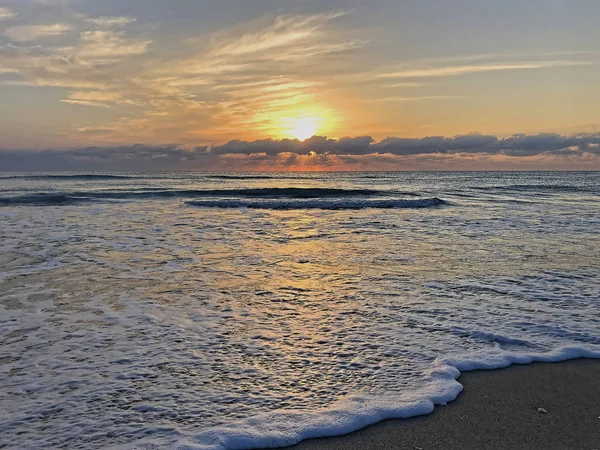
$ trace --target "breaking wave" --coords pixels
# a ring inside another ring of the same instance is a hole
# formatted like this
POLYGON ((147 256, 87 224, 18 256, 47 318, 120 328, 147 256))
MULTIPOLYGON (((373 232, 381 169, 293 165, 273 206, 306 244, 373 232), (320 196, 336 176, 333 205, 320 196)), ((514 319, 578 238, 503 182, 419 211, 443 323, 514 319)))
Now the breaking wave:
POLYGON ((353 210, 370 208, 383 209, 424 208, 434 207, 448 203, 438 198, 428 198, 426 199, 413 200, 399 199, 375 199, 377 200, 365 199, 339 200, 335 199, 316 199, 309 201, 279 200, 255 201, 233 200, 212 200, 190 201, 185 203, 191 206, 207 208, 238 208, 261 209, 284 210, 298 209, 353 210))
POLYGON ((43 193, 41 194, 37 194, 13 197, 0 197, 0 206, 24 205, 35 206, 42 206, 65 205, 89 201, 92 199, 84 196, 80 196, 63 194, 55 194, 43 193))
MULTIPOLYGON (((282 198, 293 199, 351 198, 356 197, 386 196, 398 193, 384 191, 361 189, 309 188, 258 188, 254 189, 174 190, 159 190, 153 189, 112 191, 88 191, 61 193, 43 192, 27 195, 7 197, 0 197, 0 205, 4 206, 17 205, 58 205, 99 200, 116 200, 162 198, 198 198, 211 197, 226 198, 230 197, 274 199, 282 198)), ((405 195, 419 196, 418 194, 406 193, 405 195)))

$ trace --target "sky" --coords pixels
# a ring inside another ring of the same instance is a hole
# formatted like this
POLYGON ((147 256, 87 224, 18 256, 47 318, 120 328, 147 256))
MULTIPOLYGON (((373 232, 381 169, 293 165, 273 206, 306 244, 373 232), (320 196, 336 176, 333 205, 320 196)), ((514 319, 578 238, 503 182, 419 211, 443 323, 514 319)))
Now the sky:
POLYGON ((0 0, 0 170, 596 170, 600 167, 600 0, 218 0, 0 0))

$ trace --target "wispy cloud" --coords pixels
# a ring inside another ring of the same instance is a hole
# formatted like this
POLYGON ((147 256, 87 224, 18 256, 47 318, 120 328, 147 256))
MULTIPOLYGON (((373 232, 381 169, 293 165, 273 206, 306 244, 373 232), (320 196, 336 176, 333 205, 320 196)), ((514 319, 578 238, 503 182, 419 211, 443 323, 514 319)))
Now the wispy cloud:
POLYGON ((322 27, 331 21, 346 14, 342 12, 327 14, 320 14, 308 16, 282 15, 276 17, 273 24, 259 31, 245 33, 241 36, 222 40, 218 38, 213 39, 213 50, 208 53, 213 56, 247 56, 272 50, 288 48, 299 42, 305 43, 316 36, 322 27))
POLYGON ((444 67, 414 68, 403 69, 396 71, 380 73, 374 76, 381 79, 404 78, 418 78, 439 77, 458 76, 489 72, 517 70, 524 70, 539 69, 585 65, 591 64, 591 62, 585 61, 552 60, 550 61, 522 62, 490 64, 448 66, 444 67))
POLYGON ((440 95, 431 95, 429 96, 419 96, 405 97, 397 96, 385 97, 378 99, 372 100, 375 102, 412 102, 432 100, 451 100, 467 98, 464 96, 440 95))
MULTIPOLYGON (((354 19, 346 12, 269 16, 213 32, 169 36, 169 52, 165 51, 164 33, 152 34, 158 29, 139 22, 135 17, 115 16, 94 17, 72 11, 73 2, 44 4, 42 17, 54 24, 10 26, 3 35, 12 41, 0 45, 0 84, 57 87, 63 92, 62 102, 76 106, 113 108, 118 118, 107 123, 90 123, 72 130, 71 140, 88 143, 165 142, 177 141, 191 144, 220 143, 233 139, 251 140, 284 135, 289 122, 302 117, 322 116, 334 122, 348 113, 363 117, 370 133, 385 129, 377 137, 400 132, 395 124, 385 123, 386 115, 403 108, 393 102, 433 102, 464 98, 466 93, 440 87, 444 78, 505 71, 550 70, 554 68, 583 66, 595 63, 598 55, 588 52, 522 53, 483 54, 394 62, 391 55, 368 55, 372 43, 356 25, 348 25, 354 19), (356 111, 345 111, 353 100, 356 111), (404 90, 413 89, 408 95, 404 90)), ((13 12, 5 8, 0 13, 13 16, 13 12)))
POLYGON ((26 25, 10 27, 4 31, 4 35, 13 41, 20 42, 24 42, 33 41, 50 37, 54 37, 62 35, 74 28, 70 24, 58 23, 54 24, 42 25, 26 25))
POLYGON ((78 91, 69 93, 69 99, 76 100, 82 100, 96 102, 116 102, 122 99, 122 95, 116 92, 104 91, 78 91))
POLYGON ((4 7, 0 7, 0 21, 16 17, 18 15, 11 10, 11 9, 4 7))
POLYGON ((102 91, 76 91, 69 94, 67 99, 62 99, 61 102, 75 105, 97 107, 106 108, 110 108, 109 103, 118 103, 122 100, 122 96, 118 92, 102 91))
POLYGON ((463 55, 433 58, 422 58, 404 61, 400 63, 384 65, 367 72, 355 73, 348 74, 343 77, 347 83, 374 85, 389 91, 380 90, 367 101, 377 103, 410 102, 430 100, 449 100, 471 97, 463 92, 450 91, 447 87, 441 91, 439 87, 444 78, 454 78, 472 75, 516 71, 550 70, 558 68, 579 67, 595 65, 600 62, 600 53, 571 51, 573 52, 509 53, 463 55), (403 89, 418 88, 419 95, 390 95, 389 89, 403 89))
POLYGON ((77 57, 92 60, 96 62, 116 62, 128 57, 142 54, 146 52, 152 40, 125 38, 123 32, 105 31, 96 30, 98 31, 87 31, 81 34, 79 44, 73 50, 77 57))
POLYGON ((107 108, 109 108, 109 106, 103 103, 90 101, 83 100, 67 99, 62 99, 61 102, 75 105, 88 106, 107 108))
POLYGON ((86 22, 102 28, 115 28, 124 27, 135 22, 136 22, 136 18, 129 17, 125 16, 107 17, 98 17, 96 18, 84 16, 84 21, 86 22))
MULTIPOLYGON (((329 29, 330 22, 344 16, 345 12, 313 15, 286 15, 250 24, 254 28, 221 31, 211 36, 183 41, 179 54, 169 58, 150 60, 144 69, 131 78, 139 92, 143 90, 148 106, 143 117, 136 119, 125 118, 107 126, 118 134, 124 133, 132 139, 136 136, 148 138, 149 123, 155 123, 153 129, 162 132, 168 130, 181 133, 189 140, 204 138, 210 133, 214 142, 226 136, 271 135, 281 132, 280 118, 286 115, 297 114, 300 109, 314 103, 316 95, 327 90, 327 81, 320 79, 314 67, 333 56, 357 49, 365 44, 329 29), (182 125, 195 120, 195 125, 184 130, 182 125)), ((87 136, 93 136, 93 129, 86 129, 87 136)), ((106 139, 103 125, 101 138, 106 139)))
POLYGON ((385 87, 390 88, 413 88, 427 86, 427 83, 419 82, 398 82, 400 83, 395 83, 387 85, 383 86, 385 87))
POLYGON ((318 95, 327 91, 328 81, 321 78, 315 67, 325 66, 330 57, 346 53, 363 45, 339 29, 332 30, 331 23, 346 14, 286 15, 268 18, 236 28, 184 39, 176 46, 177 50, 162 57, 152 52, 152 39, 134 35, 134 18, 95 18, 72 12, 71 17, 79 32, 71 35, 70 45, 54 46, 50 43, 0 47, 1 71, 20 77, 0 81, 0 83, 39 86, 52 86, 71 89, 62 102, 78 106, 109 108, 136 107, 116 121, 76 129, 74 139, 93 140, 103 142, 162 141, 176 135, 182 142, 219 142, 235 137, 275 135, 281 133, 281 117, 300 115, 307 105, 323 114, 327 109, 318 107, 318 95))

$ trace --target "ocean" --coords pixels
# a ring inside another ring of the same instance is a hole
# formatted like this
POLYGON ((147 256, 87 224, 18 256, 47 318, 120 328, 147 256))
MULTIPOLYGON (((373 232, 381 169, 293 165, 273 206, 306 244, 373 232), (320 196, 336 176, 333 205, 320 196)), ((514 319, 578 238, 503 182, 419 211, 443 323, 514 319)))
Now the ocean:
POLYGON ((218 173, 0 174, 0 448, 61 449, 233 449, 287 446, 306 438, 342 434, 384 419, 425 414, 459 396, 458 371, 600 355, 600 172, 499 172, 379 173, 218 173))

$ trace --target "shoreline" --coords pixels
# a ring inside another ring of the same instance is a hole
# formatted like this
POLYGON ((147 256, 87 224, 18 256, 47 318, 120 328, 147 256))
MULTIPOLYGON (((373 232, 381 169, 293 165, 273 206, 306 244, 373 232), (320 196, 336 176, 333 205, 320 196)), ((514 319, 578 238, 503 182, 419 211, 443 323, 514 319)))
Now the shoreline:
POLYGON ((484 449, 600 449, 600 359, 575 359, 561 362, 537 362, 522 365, 514 364, 506 368, 489 370, 477 370, 461 373, 458 381, 465 387, 458 398, 446 406, 437 406, 432 414, 404 419, 386 420, 343 436, 309 439, 287 448, 295 450, 336 450, 349 449, 380 450, 389 449, 426 450, 471 448, 484 449), (542 407, 547 413, 537 411, 542 407))

